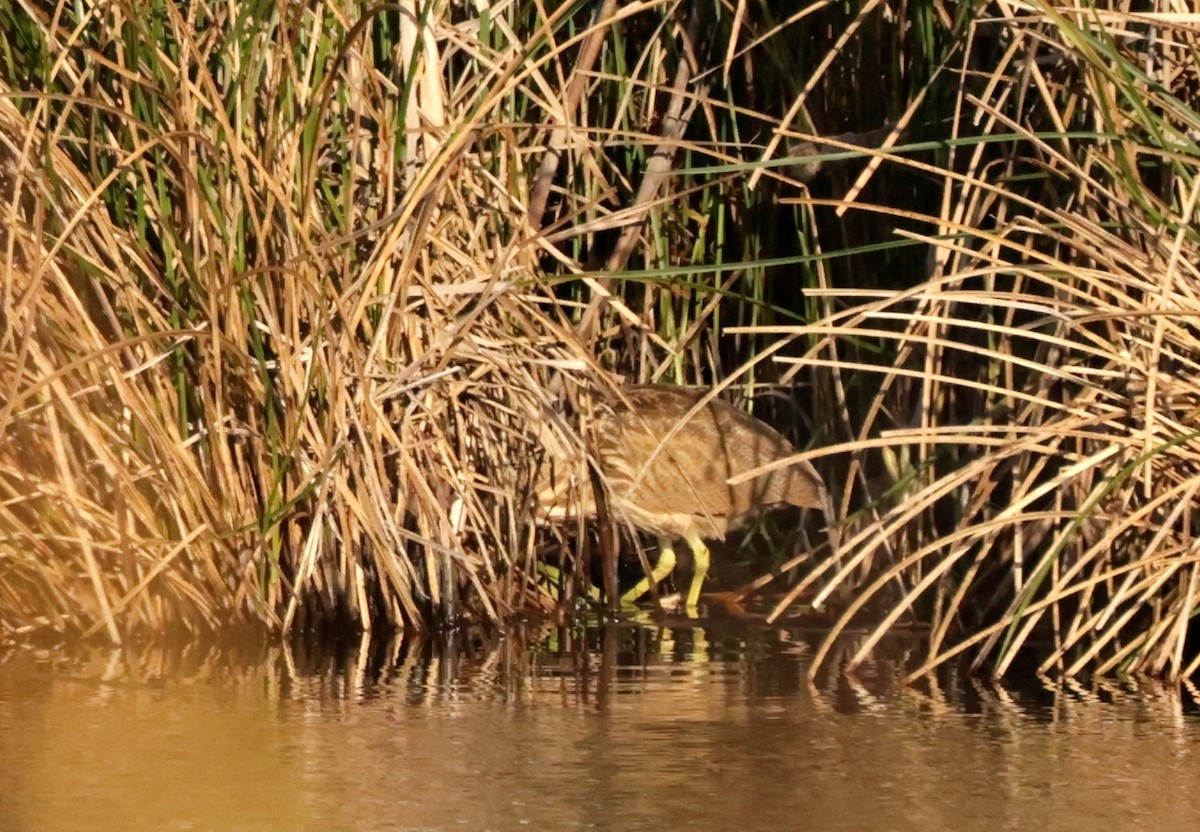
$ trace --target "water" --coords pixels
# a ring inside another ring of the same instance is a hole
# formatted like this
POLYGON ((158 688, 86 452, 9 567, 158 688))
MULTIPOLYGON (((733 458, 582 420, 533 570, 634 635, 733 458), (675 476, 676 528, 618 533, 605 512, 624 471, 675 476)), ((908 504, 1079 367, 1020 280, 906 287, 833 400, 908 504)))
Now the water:
POLYGON ((785 631, 623 628, 513 632, 503 638, 343 645, 335 652, 306 645, 65 652, 14 651, 0 659, 0 830, 278 830, 541 829, 1070 830, 1119 829, 1192 830, 1200 828, 1200 803, 1191 797, 1200 778, 1200 727, 1191 688, 1111 683, 1093 689, 1040 687, 1002 689, 953 678, 906 688, 896 680, 906 646, 893 641, 856 680, 832 674, 815 687, 806 681, 807 641, 785 631))

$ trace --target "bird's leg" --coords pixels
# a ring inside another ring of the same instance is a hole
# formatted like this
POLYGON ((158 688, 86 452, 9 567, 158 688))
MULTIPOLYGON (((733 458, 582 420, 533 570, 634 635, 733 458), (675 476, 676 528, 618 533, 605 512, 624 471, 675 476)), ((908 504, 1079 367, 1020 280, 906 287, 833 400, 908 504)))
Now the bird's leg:
POLYGON ((636 585, 621 596, 620 601, 622 605, 632 605, 650 590, 651 586, 659 583, 673 571, 676 563, 676 556, 670 541, 664 538, 659 538, 660 554, 649 576, 644 578, 636 585))
POLYGON ((693 574, 686 601, 686 607, 689 611, 695 609, 700 595, 700 591, 705 579, 710 563, 710 552, 704 541, 697 535, 693 534, 688 537, 688 543, 691 549, 693 557, 693 574))
MULTIPOLYGON (((537 565, 537 572, 549 582, 553 586, 558 588, 561 594, 563 586, 563 581, 564 577, 561 569, 555 566, 548 564, 539 562, 537 565)), ((592 601, 599 603, 601 599, 601 590, 589 581, 585 585, 587 598, 592 601)), ((567 576, 568 581, 571 576, 567 576)))

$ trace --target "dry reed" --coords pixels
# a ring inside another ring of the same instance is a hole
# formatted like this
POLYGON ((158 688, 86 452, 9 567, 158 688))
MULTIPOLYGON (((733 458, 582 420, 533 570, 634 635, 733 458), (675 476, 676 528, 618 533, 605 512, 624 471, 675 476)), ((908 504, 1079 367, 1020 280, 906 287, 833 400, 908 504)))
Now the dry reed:
POLYGON ((831 646, 851 623, 870 626, 852 668, 898 620, 930 623, 927 655, 914 677, 969 651, 975 666, 1001 675, 1023 654, 1045 670, 1193 674, 1200 659, 1188 631, 1198 588, 1190 508, 1197 488, 1196 284, 1196 20, 1165 2, 1138 16, 1124 5, 977 4, 844 8, 805 4, 779 20, 751 7, 597 4, 595 8, 381 4, 350 20, 339 5, 317 3, 251 12, 235 4, 27 4, 0 12, 10 38, 0 92, 0 208, 5 280, 0 288, 0 626, 13 631, 131 634, 235 625, 413 627, 468 617, 497 621, 534 603, 538 532, 530 503, 542 422, 576 445, 586 433, 563 408, 619 375, 640 381, 808 382, 807 418, 791 430, 825 447, 811 454, 841 488, 832 549, 803 557, 777 615, 798 598, 839 604, 831 646), (862 96, 884 77, 884 96, 862 96))

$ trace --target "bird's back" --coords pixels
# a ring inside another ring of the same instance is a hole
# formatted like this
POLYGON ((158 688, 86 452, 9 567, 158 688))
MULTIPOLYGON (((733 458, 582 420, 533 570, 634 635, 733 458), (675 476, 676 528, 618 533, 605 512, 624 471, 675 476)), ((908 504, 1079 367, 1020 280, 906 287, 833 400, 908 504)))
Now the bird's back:
POLYGON ((719 538, 763 509, 783 504, 814 508, 824 507, 824 483, 814 468, 806 462, 796 463, 735 485, 728 484, 731 478, 796 453, 787 439, 763 422, 716 397, 700 405, 707 392, 678 387, 653 385, 622 388, 623 398, 599 418, 600 462, 618 506, 635 524, 657 533, 684 536, 693 528, 704 537, 719 538))

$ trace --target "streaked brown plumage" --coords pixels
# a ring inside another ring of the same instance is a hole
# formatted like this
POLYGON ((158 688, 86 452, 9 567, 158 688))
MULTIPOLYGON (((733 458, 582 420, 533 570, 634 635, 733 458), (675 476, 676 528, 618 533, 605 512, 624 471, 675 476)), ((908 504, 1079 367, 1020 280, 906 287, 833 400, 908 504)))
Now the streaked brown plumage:
MULTIPOLYGON (((597 412, 598 465, 609 486, 613 511, 640 529, 658 535, 662 552, 650 576, 622 596, 622 603, 634 602, 671 572, 676 562, 672 542, 685 539, 693 553, 695 565, 686 605, 694 608, 710 562, 705 539, 723 539, 728 532, 744 525, 763 509, 786 504, 809 508, 825 507, 825 486, 818 472, 808 462, 799 462, 732 486, 728 480, 795 453, 793 446, 782 435, 758 419, 715 397, 701 405, 708 391, 661 385, 622 387, 622 399, 597 412)), ((540 501, 555 515, 564 490, 561 484, 550 482, 539 493, 540 501)), ((594 514, 594 506, 585 503, 584 510, 594 514)))

